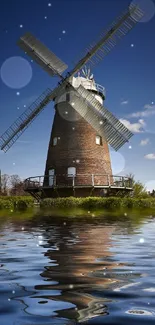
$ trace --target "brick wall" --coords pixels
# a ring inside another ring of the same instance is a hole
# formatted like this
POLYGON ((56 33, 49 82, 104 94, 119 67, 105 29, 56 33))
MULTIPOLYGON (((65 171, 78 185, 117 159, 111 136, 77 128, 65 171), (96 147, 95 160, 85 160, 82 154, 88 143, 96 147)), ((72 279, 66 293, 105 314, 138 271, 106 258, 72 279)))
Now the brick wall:
MULTIPOLYGON (((71 113, 71 121, 69 115, 65 115, 64 107, 69 112, 70 107, 67 107, 65 102, 65 104, 57 104, 55 107, 56 110, 52 128, 48 151, 45 171, 45 175, 48 175, 48 170, 55 168, 55 174, 58 175, 67 174, 67 167, 76 167, 76 174, 112 174, 109 152, 108 145, 105 139, 102 138, 102 145, 96 145, 96 137, 97 133, 87 122, 76 113, 75 119, 74 116, 74 112, 71 113), (56 146, 53 146, 53 138, 55 137, 59 138, 56 146)), ((107 182, 107 177, 100 176, 96 176, 95 181, 97 186, 104 183, 102 182, 107 182)), ((75 180, 79 183, 87 184, 89 178, 88 176, 84 177, 84 176, 75 180)), ((59 180, 61 183, 61 179, 59 176, 59 180)), ((66 180, 67 183, 67 177, 66 180)))

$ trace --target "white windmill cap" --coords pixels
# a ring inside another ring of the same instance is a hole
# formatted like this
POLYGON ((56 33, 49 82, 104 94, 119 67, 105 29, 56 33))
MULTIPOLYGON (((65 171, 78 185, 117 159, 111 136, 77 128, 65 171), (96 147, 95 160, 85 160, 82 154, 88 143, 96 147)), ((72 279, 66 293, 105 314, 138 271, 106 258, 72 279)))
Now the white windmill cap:
POLYGON ((73 77, 72 81, 72 85, 76 88, 80 86, 81 85, 86 89, 90 89, 98 91, 97 90, 96 85, 94 81, 94 80, 89 79, 85 77, 79 76, 75 77, 73 77))

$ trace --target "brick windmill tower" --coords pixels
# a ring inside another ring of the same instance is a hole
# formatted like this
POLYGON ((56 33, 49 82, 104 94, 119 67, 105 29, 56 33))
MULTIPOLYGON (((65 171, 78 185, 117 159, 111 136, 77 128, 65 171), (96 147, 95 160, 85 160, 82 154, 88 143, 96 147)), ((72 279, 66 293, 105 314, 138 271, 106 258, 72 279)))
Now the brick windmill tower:
POLYGON ((55 102, 55 113, 48 151, 44 176, 33 177, 26 180, 26 190, 36 197, 71 196, 101 195, 108 190, 113 192, 122 189, 131 190, 131 185, 130 180, 122 177, 115 178, 112 174, 108 143, 116 150, 120 148, 131 138, 132 134, 117 118, 104 107, 105 93, 104 88, 95 82, 93 76, 85 66, 88 63, 90 67, 105 57, 123 36, 129 32, 144 15, 139 6, 133 6, 115 20, 108 29, 102 34, 97 42, 89 47, 83 57, 70 72, 63 76, 63 73, 67 67, 60 59, 31 34, 27 33, 19 40, 18 45, 46 71, 52 76, 57 75, 61 80, 54 90, 48 89, 17 119, 1 137, 1 149, 6 152, 51 100, 55 102), (82 77, 78 72, 85 67, 82 71, 82 77))
MULTIPOLYGON (((68 87, 55 98, 55 114, 49 145, 45 171, 45 175, 50 175, 51 177, 47 179, 46 184, 50 183, 52 185, 59 184, 59 195, 73 195, 73 187, 72 189, 73 177, 75 184, 74 191, 76 196, 80 195, 90 195, 90 189, 89 185, 91 186, 93 181, 97 185, 108 184, 108 175, 112 182, 112 173, 111 166, 108 143, 105 137, 101 137, 99 133, 77 112, 75 111, 74 106, 75 96, 72 88, 68 87), (62 186, 65 184, 65 188, 62 186)), ((105 88, 95 83, 92 75, 90 75, 90 68, 88 71, 86 67, 82 72, 84 76, 80 76, 80 74, 76 77, 72 77, 72 86, 76 89, 81 85, 94 96, 97 101, 102 105, 105 98, 105 88)), ((87 108, 86 111, 88 113, 87 108)))

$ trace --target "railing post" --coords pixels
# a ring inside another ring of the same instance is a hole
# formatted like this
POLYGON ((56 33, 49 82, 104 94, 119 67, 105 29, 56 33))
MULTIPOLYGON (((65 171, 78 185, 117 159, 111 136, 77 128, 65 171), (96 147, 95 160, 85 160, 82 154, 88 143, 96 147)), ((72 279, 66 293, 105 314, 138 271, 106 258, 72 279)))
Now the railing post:
POLYGON ((108 186, 112 185, 111 184, 110 179, 110 175, 108 175, 108 186))
POLYGON ((92 174, 92 185, 94 188, 94 174, 92 174))

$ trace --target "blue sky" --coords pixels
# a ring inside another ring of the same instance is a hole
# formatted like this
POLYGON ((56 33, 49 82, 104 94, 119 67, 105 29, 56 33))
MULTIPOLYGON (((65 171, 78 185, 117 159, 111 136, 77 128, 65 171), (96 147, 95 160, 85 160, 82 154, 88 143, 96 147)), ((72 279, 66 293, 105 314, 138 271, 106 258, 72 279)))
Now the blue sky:
MULTIPOLYGON (((1 44, 0 63, 0 135, 4 132, 25 109, 32 102, 48 87, 52 88, 57 84, 58 78, 52 78, 28 57, 16 44, 20 36, 29 31, 43 42, 71 68, 80 56, 81 52, 125 9, 130 5, 131 1, 125 0, 55 0, 51 1, 17 0, 1 0, 0 21, 0 40, 1 44), (26 66, 22 58, 26 59, 28 63, 26 66)), ((105 106, 135 133, 129 144, 124 145, 117 154, 111 150, 113 173, 127 174, 131 172, 138 179, 145 183, 154 180, 155 188, 155 40, 154 36, 155 24, 155 14, 151 20, 138 24, 120 43, 93 70, 95 81, 106 88, 106 97, 105 106)), ((0 166, 2 173, 19 174, 22 179, 30 176, 43 175, 54 112, 52 103, 50 103, 7 153, 0 152, 0 166)), ((148 14, 149 10, 153 8, 148 6, 148 14)), ((153 0, 145 0, 149 1, 153 4, 153 0)))

